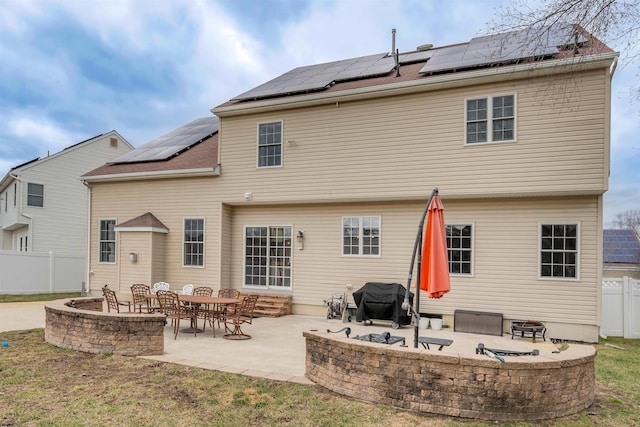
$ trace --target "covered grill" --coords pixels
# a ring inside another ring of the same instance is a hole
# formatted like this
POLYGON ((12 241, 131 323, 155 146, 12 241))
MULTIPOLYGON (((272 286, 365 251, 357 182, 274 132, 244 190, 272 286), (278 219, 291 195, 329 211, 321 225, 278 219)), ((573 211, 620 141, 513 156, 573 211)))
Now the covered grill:
MULTIPOLYGON (((402 284, 394 283, 388 283, 368 282, 361 288, 353 293, 353 297, 357 306, 356 321, 361 322, 369 322, 373 319, 382 320, 389 320, 393 322, 393 327, 396 328, 402 325, 407 325, 411 323, 411 317, 407 315, 407 311, 401 307, 405 297, 406 289, 402 284)), ((413 293, 409 293, 410 304, 413 304, 413 293)))

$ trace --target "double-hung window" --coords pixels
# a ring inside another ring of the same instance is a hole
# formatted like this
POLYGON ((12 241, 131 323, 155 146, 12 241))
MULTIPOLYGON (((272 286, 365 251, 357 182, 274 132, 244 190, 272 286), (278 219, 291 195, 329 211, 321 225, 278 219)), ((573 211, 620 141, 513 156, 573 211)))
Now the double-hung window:
POLYGON ((515 94, 468 99, 466 101, 465 119, 466 123, 466 143, 469 144, 489 142, 514 141, 516 139, 515 130, 515 119, 516 115, 515 100, 515 94))
POLYGON ((449 272, 452 274, 472 274, 472 225, 464 224, 457 224, 455 225, 446 225, 446 234, 448 253, 449 272))
POLYGON ((28 183, 27 190, 27 205, 30 206, 43 207, 44 193, 44 186, 41 184, 28 183))
POLYGON ((575 223, 570 223, 566 224, 540 224, 540 276, 543 278, 563 278, 576 279, 578 272, 578 261, 579 257, 578 248, 579 226, 575 223))
POLYGON ((256 286, 281 289, 291 287, 292 245, 292 226, 246 226, 245 231, 245 273, 244 285, 249 286, 256 286))
POLYGON ((282 121, 275 122, 263 123, 258 124, 258 167, 273 167, 282 165, 282 121))
POLYGON ((106 219, 104 220, 100 220, 99 241, 99 262, 104 263, 115 263, 116 247, 116 236, 115 227, 116 221, 112 219, 106 219))
POLYGON ((198 218, 189 218, 184 220, 183 249, 183 265, 200 267, 204 266, 204 219, 198 218))
POLYGON ((352 256, 380 256, 380 225, 381 221, 380 216, 351 216, 342 218, 342 254, 352 256))

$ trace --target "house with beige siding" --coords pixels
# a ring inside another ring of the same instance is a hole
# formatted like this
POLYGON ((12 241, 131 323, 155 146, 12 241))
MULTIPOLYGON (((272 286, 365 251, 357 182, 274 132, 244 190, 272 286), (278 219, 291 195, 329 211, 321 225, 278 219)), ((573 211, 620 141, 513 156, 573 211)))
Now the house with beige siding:
POLYGON ((545 321, 548 337, 597 341, 600 318, 602 266, 602 197, 608 186, 611 80, 618 55, 576 27, 566 26, 552 32, 546 44, 525 44, 522 34, 481 37, 454 46, 423 46, 413 52, 386 53, 297 68, 212 109, 210 135, 164 159, 149 152, 137 161, 113 162, 83 176, 91 192, 89 292, 96 293, 107 282, 126 294, 131 283, 165 280, 178 290, 184 283, 292 296, 294 313, 316 315, 324 313, 323 300, 334 293, 352 293, 367 282, 406 283, 417 226, 432 189, 437 187, 444 204, 452 291, 439 300, 421 299, 420 312, 441 316, 452 327, 455 309, 502 313, 506 328, 514 320, 545 321))

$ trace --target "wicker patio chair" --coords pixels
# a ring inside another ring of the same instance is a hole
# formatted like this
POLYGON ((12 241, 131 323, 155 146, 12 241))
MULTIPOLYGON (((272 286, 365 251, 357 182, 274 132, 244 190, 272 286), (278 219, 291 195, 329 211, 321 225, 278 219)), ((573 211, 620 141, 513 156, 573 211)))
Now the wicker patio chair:
POLYGON ((109 286, 105 284, 102 289, 103 295, 107 304, 108 313, 113 309, 119 313, 120 311, 120 307, 127 307, 129 312, 131 312, 131 302, 123 300, 124 301, 119 301, 115 292, 107 287, 109 286))

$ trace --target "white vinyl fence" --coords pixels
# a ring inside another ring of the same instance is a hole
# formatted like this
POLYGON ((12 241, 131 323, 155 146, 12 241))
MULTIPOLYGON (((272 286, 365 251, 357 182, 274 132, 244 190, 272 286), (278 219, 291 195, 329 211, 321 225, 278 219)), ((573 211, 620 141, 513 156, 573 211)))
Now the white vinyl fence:
POLYGON ((56 254, 52 252, 44 253, 5 251, 0 251, 0 294, 26 294, 72 292, 81 292, 85 278, 85 258, 77 256, 56 254))
POLYGON ((640 280, 632 279, 626 276, 620 279, 604 279, 602 283, 602 315, 601 334, 607 336, 617 336, 627 338, 640 338, 640 280))

